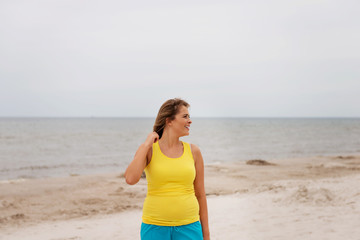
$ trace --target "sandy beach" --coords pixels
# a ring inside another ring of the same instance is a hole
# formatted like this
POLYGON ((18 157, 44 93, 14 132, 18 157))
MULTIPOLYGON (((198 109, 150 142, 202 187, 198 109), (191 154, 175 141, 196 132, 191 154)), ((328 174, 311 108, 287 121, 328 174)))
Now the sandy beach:
MULTIPOLYGON (((220 240, 235 239, 259 240, 264 239, 319 239, 336 240, 341 239, 354 240, 359 238, 360 230, 360 156, 321 156, 298 159, 278 159, 263 161, 234 162, 207 164, 205 170, 206 190, 208 198, 211 238, 220 240)), ((125 183, 122 173, 108 173, 110 174, 41 179, 23 179, 0 182, 0 239, 8 240, 15 239, 50 239, 54 240, 67 239, 140 239, 139 234, 142 204, 146 194, 146 180, 142 179, 137 185, 130 186, 125 183)))

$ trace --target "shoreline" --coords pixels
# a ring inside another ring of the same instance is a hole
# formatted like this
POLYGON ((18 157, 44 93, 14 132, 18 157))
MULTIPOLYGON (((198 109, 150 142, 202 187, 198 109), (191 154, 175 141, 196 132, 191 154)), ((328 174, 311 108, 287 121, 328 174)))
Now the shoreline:
MULTIPOLYGON (((0 185, 3 184, 21 182, 32 180, 60 179, 72 177, 93 176, 99 176, 113 174, 123 174, 126 168, 127 167, 123 167, 122 170, 116 171, 95 172, 75 173, 77 172, 71 173, 62 174, 51 176, 43 176, 39 177, 31 176, 20 176, 16 178, 0 179, 0 185)), ((329 159, 340 158, 338 159, 355 158, 360 157, 359 151, 354 153, 328 154, 317 155, 311 156, 313 155, 298 157, 282 157, 266 158, 266 161, 272 162, 273 161, 277 162, 278 161, 289 161, 287 160, 294 161, 299 160, 299 161, 303 160, 307 161, 309 158, 318 160, 321 159, 329 159)), ((238 164, 242 162, 245 163, 251 159, 240 159, 242 160, 228 161, 212 161, 205 163, 205 167, 217 165, 225 165, 238 164)))
MULTIPOLYGON (((238 234, 255 234, 254 237, 266 232, 270 236, 280 229, 275 227, 272 231, 265 222, 276 219, 277 223, 286 226, 289 231, 295 231, 293 227, 301 223, 302 229, 310 229, 310 225, 322 223, 323 219, 328 219, 329 223, 336 222, 336 216, 344 216, 340 213, 346 213, 352 222, 346 223, 350 226, 355 223, 360 224, 357 216, 360 212, 360 190, 357 190, 360 185, 360 155, 283 159, 272 160, 267 166, 265 162, 254 162, 248 165, 245 161, 209 164, 205 166, 205 185, 208 198, 210 225, 216 239, 231 239, 235 237, 234 232, 238 234), (259 233, 246 231, 241 227, 240 222, 249 228, 259 227, 259 233), (224 238, 220 237, 221 228, 227 229, 233 226, 224 238), (320 215, 309 220, 309 216, 314 213, 310 209, 317 209, 320 215), (224 217, 234 222, 229 226, 224 225, 224 217), (293 225, 285 225, 286 219, 291 220, 293 225), (256 220, 248 222, 243 222, 249 217, 256 220), (283 218, 276 217, 276 213, 283 218), (353 212, 354 219, 350 218, 353 212), (308 225, 312 220, 313 224, 308 225), (325 211, 325 216, 321 215, 325 211)), ((5 183, 0 183, 0 238, 15 239, 22 234, 34 235, 34 239, 48 239, 55 230, 55 226, 62 226, 70 229, 66 234, 78 234, 78 238, 63 237, 58 239, 93 239, 85 236, 92 226, 99 230, 106 227, 104 221, 111 225, 116 223, 124 226, 112 231, 113 236, 105 239, 112 239, 117 236, 125 236, 124 228, 133 233, 137 231, 141 220, 141 209, 146 193, 146 180, 142 178, 138 184, 131 186, 127 185, 121 173, 107 173, 109 174, 86 175, 57 178, 32 179, 5 183), (131 225, 126 219, 135 220, 131 225), (78 226, 82 231, 72 226, 78 226)), ((343 233, 334 224, 334 231, 343 233)), ((137 234, 137 236, 124 239, 139 239, 137 234)), ((316 229, 312 229, 312 233, 316 234, 316 229)), ((347 239, 354 239, 349 234, 347 239)))

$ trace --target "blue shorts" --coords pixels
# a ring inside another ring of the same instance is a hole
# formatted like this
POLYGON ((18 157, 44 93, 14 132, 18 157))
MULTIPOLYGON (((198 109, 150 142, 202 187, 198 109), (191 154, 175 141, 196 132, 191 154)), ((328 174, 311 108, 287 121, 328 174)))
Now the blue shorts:
POLYGON ((202 229, 201 223, 198 221, 187 225, 175 226, 163 226, 153 225, 142 223, 141 228, 141 240, 203 240, 202 229))

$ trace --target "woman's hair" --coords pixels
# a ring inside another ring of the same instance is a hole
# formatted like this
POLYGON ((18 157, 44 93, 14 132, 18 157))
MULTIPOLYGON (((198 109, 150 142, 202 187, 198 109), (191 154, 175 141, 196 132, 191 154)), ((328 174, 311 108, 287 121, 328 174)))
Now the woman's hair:
POLYGON ((185 101, 179 98, 173 98, 175 99, 170 99, 165 102, 160 108, 153 127, 153 131, 154 131, 158 134, 160 139, 162 137, 163 131, 166 125, 166 119, 169 118, 169 120, 174 120, 175 116, 178 112, 181 106, 184 106, 188 108, 190 105, 185 101))

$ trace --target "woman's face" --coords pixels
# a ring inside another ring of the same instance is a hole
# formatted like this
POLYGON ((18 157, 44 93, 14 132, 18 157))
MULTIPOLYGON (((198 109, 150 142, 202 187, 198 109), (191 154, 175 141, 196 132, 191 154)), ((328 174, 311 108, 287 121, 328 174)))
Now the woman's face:
POLYGON ((176 114, 175 119, 170 122, 169 124, 172 130, 176 132, 179 136, 184 136, 189 135, 190 124, 192 123, 188 110, 188 108, 184 106, 181 106, 178 113, 176 114))

